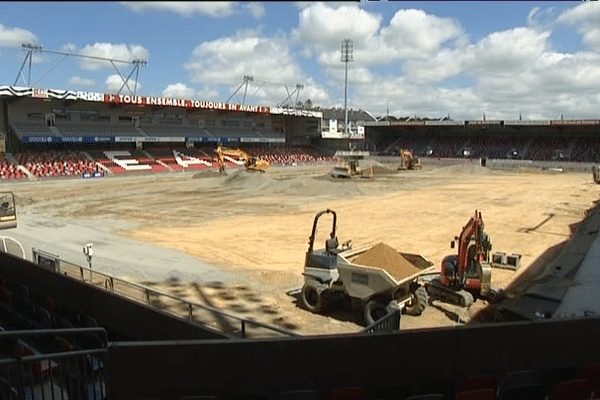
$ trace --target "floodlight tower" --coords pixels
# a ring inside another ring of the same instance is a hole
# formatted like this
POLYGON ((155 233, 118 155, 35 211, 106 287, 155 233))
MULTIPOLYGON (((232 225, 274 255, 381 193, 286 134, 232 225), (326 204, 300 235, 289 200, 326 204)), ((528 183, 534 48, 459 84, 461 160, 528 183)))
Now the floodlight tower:
POLYGON ((229 101, 241 88, 241 87, 245 85, 244 94, 244 96, 241 104, 244 105, 245 103, 248 85, 250 81, 251 82, 254 81, 254 77, 252 76, 245 75, 243 78, 243 82, 236 90, 226 101, 226 103, 229 103, 229 101))
POLYGON ((347 84, 348 66, 348 62, 353 61, 353 44, 352 40, 348 39, 344 39, 342 42, 341 53, 341 61, 345 63, 345 96, 344 100, 345 120, 345 133, 348 138, 349 136, 348 118, 347 101, 347 84))
POLYGON ((17 77, 13 86, 16 85, 19 77, 22 73, 22 71, 27 61, 29 60, 29 72, 28 76, 27 85, 29 88, 30 84, 31 72, 33 53, 42 51, 42 45, 36 45, 28 43, 23 43, 21 48, 27 51, 25 58, 21 67, 17 75, 17 77))

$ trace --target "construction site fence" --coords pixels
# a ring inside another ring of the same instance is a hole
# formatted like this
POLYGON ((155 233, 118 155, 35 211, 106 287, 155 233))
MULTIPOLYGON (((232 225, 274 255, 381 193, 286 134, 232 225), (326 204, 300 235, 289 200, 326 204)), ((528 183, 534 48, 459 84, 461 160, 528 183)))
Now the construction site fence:
POLYGON ((106 331, 102 328, 72 328, 62 329, 0 331, 0 344, 2 351, 0 358, 0 398, 14 400, 20 399, 91 400, 111 399, 109 392, 107 355, 108 351, 106 331), (73 342, 85 342, 90 336, 94 337, 95 347, 81 350, 70 350, 66 349, 45 351, 34 344, 51 342, 61 338, 67 338, 73 342))
POLYGON ((256 337, 299 336, 297 333, 275 326, 233 315, 216 308, 184 299, 138 283, 128 281, 100 271, 64 260, 57 256, 44 251, 33 248, 32 253, 34 263, 43 268, 50 269, 60 274, 78 279, 88 284, 103 288, 107 291, 127 298, 131 300, 151 306, 176 317, 184 319, 190 322, 212 327, 230 335, 243 338, 256 337))

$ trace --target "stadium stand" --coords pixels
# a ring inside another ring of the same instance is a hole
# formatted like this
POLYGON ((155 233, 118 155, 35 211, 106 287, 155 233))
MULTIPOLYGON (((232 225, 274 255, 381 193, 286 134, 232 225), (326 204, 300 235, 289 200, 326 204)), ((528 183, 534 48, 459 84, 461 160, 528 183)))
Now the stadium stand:
POLYGON ((130 124, 124 124, 92 123, 60 123, 58 122, 54 125, 63 136, 85 135, 90 136, 113 136, 118 135, 138 137, 143 137, 144 135, 138 131, 135 127, 130 124))
POLYGON ((149 136, 162 136, 183 137, 198 136, 203 132, 199 127, 189 126, 179 126, 157 125, 144 125, 139 128, 149 136))
POLYGON ((18 168, 18 166, 13 163, 4 156, 0 156, 0 177, 3 179, 20 179, 27 176, 25 172, 18 168))
POLYGON ((253 131, 257 132, 257 134, 266 138, 275 139, 285 139, 283 135, 272 130, 268 129, 257 128, 253 131))
MULTIPOLYGON (((62 151, 36 152, 29 151, 16 154, 15 158, 18 164, 24 166, 35 178, 66 176, 81 176, 86 173, 91 174, 101 172, 96 163, 86 157, 83 153, 74 151, 62 151)), ((20 175, 22 178, 25 174, 20 175)))
POLYGON ((53 133, 48 125, 43 122, 31 122, 19 121, 17 122, 12 122, 11 126, 19 137, 30 136, 45 136, 52 135, 53 133))
POLYGON ((92 150, 89 152, 94 159, 113 173, 122 173, 138 171, 153 172, 160 172, 169 170, 167 166, 158 162, 142 150, 132 149, 130 150, 92 150))
POLYGON ((267 160, 274 165, 287 165, 304 164, 322 162, 333 162, 334 158, 326 156, 311 146, 280 146, 276 148, 262 148, 254 146, 246 146, 245 149, 248 153, 256 157, 267 160))
POLYGON ((216 162, 212 157, 205 155, 205 152, 193 148, 177 147, 170 147, 166 148, 162 147, 153 147, 146 150, 146 152, 158 162, 166 165, 169 169, 174 171, 188 169, 219 168, 216 162))
POLYGON ((461 157, 462 155, 460 150, 466 145, 467 141, 464 137, 453 137, 439 136, 434 138, 428 145, 428 155, 433 157, 446 158, 450 158, 461 157))
POLYGON ((214 137, 220 137, 243 138, 249 138, 247 139, 263 136, 258 131, 254 131, 250 128, 245 128, 223 127, 210 127, 204 129, 207 131, 214 137))
POLYGON ((527 147, 527 143, 532 139, 526 138, 512 137, 480 136, 471 137, 467 145, 473 149, 473 157, 500 158, 500 159, 509 158, 522 158, 525 153, 527 147))
POLYGON ((525 156, 527 159, 535 161, 547 161, 555 159, 568 160, 569 156, 567 150, 569 147, 572 139, 568 138, 535 138, 532 142, 525 156))

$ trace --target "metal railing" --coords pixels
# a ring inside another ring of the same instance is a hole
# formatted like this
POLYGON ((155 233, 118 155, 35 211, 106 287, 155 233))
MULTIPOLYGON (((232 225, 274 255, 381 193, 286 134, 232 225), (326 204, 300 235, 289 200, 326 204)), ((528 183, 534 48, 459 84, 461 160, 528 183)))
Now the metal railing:
POLYGON ((394 309, 388 314, 362 330, 361 329, 361 333, 365 333, 384 332, 389 333, 396 332, 400 331, 401 311, 398 307, 398 309, 394 309))
POLYGON ((101 400, 110 398, 108 393, 110 385, 107 384, 107 334, 103 328, 72 328, 68 329, 0 331, 0 398, 13 400, 30 399, 41 400, 50 399, 101 400), (68 346, 56 345, 60 340, 68 346))
MULTIPOLYGON (((175 316, 191 322, 211 327, 223 332, 244 338, 257 337, 302 336, 297 333, 275 326, 227 313, 220 309, 181 298, 144 285, 124 280, 103 272, 101 272, 60 259, 56 255, 54 262, 49 263, 47 259, 53 255, 32 248, 34 262, 41 261, 52 266, 55 272, 72 277, 135 301, 149 305, 175 316)), ((201 291, 201 287, 197 286, 197 290, 201 291)))

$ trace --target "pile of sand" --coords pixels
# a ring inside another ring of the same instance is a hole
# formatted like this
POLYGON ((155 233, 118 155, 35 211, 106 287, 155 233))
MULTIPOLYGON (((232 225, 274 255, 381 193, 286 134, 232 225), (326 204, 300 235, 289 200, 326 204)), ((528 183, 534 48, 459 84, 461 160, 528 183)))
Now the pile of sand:
POLYGON ((273 186, 275 182, 275 180, 267 176, 263 173, 252 171, 247 171, 244 169, 237 169, 232 172, 227 172, 221 182, 223 186, 235 188, 237 189, 254 190, 262 191, 273 186))
POLYGON ((385 270, 396 279, 400 280, 420 271, 420 269, 415 266, 394 249, 381 242, 352 260, 354 264, 381 268, 385 270))
POLYGON ((258 192, 262 195, 272 194, 277 195, 282 194, 287 195, 308 197, 319 196, 333 196, 336 198, 348 196, 364 195, 358 183, 352 180, 337 180, 333 178, 329 179, 302 176, 293 178, 277 179, 270 177, 268 173, 250 172, 243 169, 238 169, 232 172, 228 172, 227 175, 220 177, 219 182, 220 185, 229 189, 240 189, 245 191, 258 192))
POLYGON ((393 167, 389 165, 385 165, 375 161, 376 162, 373 162, 371 166, 371 170, 374 175, 380 175, 395 174, 399 173, 397 167, 393 167))

